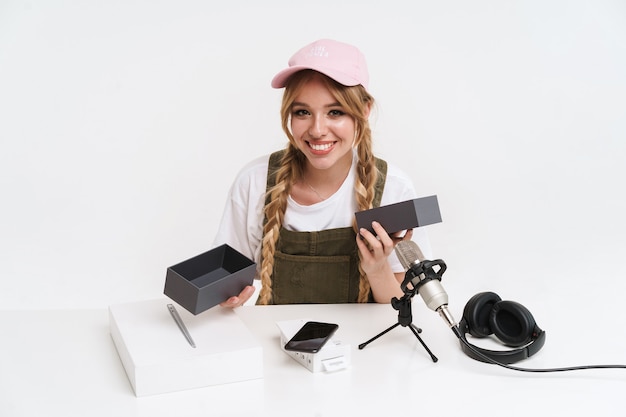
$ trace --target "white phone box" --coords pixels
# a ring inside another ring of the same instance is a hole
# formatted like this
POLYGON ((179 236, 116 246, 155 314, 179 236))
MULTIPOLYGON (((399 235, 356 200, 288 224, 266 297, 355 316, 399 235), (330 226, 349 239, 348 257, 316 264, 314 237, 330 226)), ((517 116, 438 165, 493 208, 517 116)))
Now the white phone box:
POLYGON ((308 319, 298 319, 292 320, 276 322, 281 334, 280 342, 282 350, 296 361, 314 373, 319 372, 331 372, 346 369, 350 364, 350 345, 343 343, 334 336, 316 353, 311 353, 291 351, 285 350, 285 345, 307 321, 313 321, 308 319))

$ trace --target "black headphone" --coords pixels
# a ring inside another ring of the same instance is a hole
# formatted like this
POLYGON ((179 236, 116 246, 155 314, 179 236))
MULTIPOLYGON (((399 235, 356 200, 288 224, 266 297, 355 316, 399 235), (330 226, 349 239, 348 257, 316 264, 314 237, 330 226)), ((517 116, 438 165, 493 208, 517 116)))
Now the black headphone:
POLYGON ((530 311, 520 304, 513 301, 504 301, 496 294, 492 292, 483 292, 475 295, 469 300, 464 309, 463 316, 459 324, 461 340, 461 347, 464 353, 473 359, 484 362, 489 362, 486 357, 500 363, 509 364, 523 360, 537 353, 543 346, 545 342, 545 332, 538 327, 530 311), (493 334, 505 345, 517 349, 502 351, 494 351, 478 347, 470 344, 465 336, 466 332, 477 338, 483 338, 493 334), (476 351, 485 356, 486 358, 480 356, 476 351))

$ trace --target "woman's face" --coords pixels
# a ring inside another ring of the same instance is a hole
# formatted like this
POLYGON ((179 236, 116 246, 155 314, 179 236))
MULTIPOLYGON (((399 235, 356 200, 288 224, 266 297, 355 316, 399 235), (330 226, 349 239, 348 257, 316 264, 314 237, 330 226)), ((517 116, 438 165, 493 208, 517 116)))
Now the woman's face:
POLYGON ((350 166, 352 159, 352 149, 355 138, 355 120, 342 107, 327 88, 316 76, 305 83, 297 95, 291 107, 291 131, 297 147, 304 153, 311 167, 315 169, 324 170, 337 166, 350 166))

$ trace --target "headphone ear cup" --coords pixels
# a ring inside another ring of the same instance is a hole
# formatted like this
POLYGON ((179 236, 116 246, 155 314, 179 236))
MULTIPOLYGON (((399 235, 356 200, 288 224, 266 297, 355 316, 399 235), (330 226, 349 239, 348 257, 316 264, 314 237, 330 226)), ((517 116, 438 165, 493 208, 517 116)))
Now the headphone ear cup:
POLYGON ((467 325, 467 330, 472 336, 481 338, 488 336, 493 333, 490 323, 491 312, 495 304, 501 301, 501 298, 496 294, 492 292, 483 292, 475 295, 469 300, 464 309, 463 316, 467 325))
POLYGON ((513 301, 501 301, 494 305, 491 311, 489 319, 490 326, 495 336, 504 344, 511 347, 520 347, 526 345, 532 341, 533 332, 536 327, 536 323, 530 311, 522 305, 513 301))

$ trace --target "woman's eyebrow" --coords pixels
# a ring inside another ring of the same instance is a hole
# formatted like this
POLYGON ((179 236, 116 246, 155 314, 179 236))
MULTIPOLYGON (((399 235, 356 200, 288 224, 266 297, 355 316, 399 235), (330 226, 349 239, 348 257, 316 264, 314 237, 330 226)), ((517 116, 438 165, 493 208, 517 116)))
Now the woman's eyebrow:
MULTIPOLYGON (((342 107, 340 103, 338 102, 334 102, 323 106, 327 108, 338 107, 342 107)), ((308 104, 301 102, 293 102, 291 106, 293 107, 295 106, 310 107, 308 104)))

